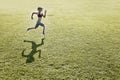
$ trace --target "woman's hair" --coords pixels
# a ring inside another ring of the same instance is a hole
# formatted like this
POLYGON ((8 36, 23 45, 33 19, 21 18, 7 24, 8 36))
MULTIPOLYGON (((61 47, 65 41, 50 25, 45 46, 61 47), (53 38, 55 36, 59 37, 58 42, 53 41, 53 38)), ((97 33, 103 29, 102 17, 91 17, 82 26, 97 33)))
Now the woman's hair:
POLYGON ((42 7, 38 7, 37 10, 42 10, 43 8, 42 7))

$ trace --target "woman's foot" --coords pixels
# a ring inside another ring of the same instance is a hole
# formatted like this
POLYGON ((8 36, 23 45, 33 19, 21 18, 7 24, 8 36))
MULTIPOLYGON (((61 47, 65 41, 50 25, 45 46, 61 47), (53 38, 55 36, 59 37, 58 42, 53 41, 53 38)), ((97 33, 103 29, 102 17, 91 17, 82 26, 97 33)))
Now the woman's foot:
POLYGON ((31 30, 29 29, 31 28, 27 28, 27 31, 31 30))
POLYGON ((44 33, 42 33, 45 39, 45 31, 42 32, 44 33))
POLYGON ((45 31, 44 30, 42 34, 45 35, 45 31))

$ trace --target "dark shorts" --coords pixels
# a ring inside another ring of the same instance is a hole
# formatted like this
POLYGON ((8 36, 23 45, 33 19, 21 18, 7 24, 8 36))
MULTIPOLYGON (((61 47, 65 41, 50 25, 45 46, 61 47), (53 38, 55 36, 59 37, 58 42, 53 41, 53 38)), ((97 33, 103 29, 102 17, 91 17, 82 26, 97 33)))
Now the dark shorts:
POLYGON ((36 28, 39 26, 44 26, 44 24, 39 20, 37 20, 35 27, 36 28))

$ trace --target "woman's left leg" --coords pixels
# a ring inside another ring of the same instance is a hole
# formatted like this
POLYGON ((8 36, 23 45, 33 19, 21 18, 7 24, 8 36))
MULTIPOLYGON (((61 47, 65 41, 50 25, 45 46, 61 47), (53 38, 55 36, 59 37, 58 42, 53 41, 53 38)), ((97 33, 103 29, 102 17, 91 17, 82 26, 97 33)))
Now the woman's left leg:
POLYGON ((43 35, 45 35, 46 25, 42 23, 39 25, 43 27, 43 33, 42 31, 43 35))

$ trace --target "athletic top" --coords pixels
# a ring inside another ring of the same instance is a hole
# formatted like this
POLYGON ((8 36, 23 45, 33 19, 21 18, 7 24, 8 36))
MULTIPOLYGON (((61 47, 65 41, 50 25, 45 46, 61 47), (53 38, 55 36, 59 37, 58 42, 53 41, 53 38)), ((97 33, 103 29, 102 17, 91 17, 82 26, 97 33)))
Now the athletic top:
POLYGON ((39 13, 38 16, 38 17, 42 17, 44 15, 39 13))

